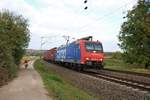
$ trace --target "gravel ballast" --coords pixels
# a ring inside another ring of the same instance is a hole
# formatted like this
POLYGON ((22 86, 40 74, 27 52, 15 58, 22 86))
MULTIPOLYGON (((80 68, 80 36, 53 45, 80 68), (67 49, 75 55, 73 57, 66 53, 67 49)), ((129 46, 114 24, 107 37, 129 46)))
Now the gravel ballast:
POLYGON ((102 73, 106 75, 110 75, 116 77, 120 78, 119 77, 126 79, 135 81, 140 82, 141 82, 145 83, 150 84, 150 77, 148 77, 137 75, 130 74, 118 72, 109 71, 105 70, 101 70, 96 72, 101 73, 102 73))
POLYGON ((95 99, 99 100, 100 98, 104 98, 104 100, 150 100, 150 93, 143 91, 139 91, 138 89, 134 89, 126 86, 111 82, 101 79, 100 79, 87 75, 71 70, 57 65, 51 64, 47 64, 49 68, 57 73, 62 76, 65 80, 69 81, 69 82, 77 87, 86 91, 91 94, 95 97, 95 99))

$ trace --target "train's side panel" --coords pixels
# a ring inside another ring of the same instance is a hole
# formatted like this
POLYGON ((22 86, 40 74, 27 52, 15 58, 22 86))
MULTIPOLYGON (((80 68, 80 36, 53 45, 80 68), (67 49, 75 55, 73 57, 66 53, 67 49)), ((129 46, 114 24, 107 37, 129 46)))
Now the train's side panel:
POLYGON ((81 59, 80 54, 80 48, 79 44, 72 43, 72 44, 67 45, 69 46, 63 47, 58 48, 58 49, 55 56, 55 61, 60 62, 75 63, 80 63, 80 57, 81 59))
POLYGON ((69 44, 66 49, 66 57, 65 62, 76 63, 80 63, 80 59, 81 58, 80 54, 81 56, 80 52, 80 48, 79 44, 73 43, 71 44, 69 44))
POLYGON ((80 45, 81 57, 81 61, 80 62, 81 64, 85 64, 85 57, 86 59, 85 55, 86 53, 84 45, 84 41, 80 40, 80 45))
POLYGON ((61 53, 60 52, 61 48, 58 48, 56 53, 55 56, 55 61, 60 61, 60 57, 61 59, 60 55, 61 53))
POLYGON ((66 47, 61 47, 59 48, 58 48, 56 53, 55 56, 55 61, 60 62, 64 62, 66 57, 66 47))

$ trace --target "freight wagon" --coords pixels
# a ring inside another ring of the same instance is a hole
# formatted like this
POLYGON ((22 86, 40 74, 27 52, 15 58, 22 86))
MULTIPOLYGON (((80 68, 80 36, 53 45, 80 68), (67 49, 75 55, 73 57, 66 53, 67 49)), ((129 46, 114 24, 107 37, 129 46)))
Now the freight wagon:
POLYGON ((44 53, 43 59, 50 62, 54 62, 55 58, 55 54, 57 50, 56 46, 55 48, 53 48, 49 50, 44 53))

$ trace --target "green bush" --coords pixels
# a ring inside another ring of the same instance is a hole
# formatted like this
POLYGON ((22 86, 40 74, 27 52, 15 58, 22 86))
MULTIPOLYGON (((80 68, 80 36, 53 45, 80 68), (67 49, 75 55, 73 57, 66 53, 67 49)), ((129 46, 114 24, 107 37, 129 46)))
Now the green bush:
MULTIPOLYGON (((2 72, 3 68, 5 70, 7 70, 8 78, 11 79, 15 76, 16 76, 16 71, 17 73, 18 66, 23 55, 26 47, 27 47, 30 38, 29 37, 29 32, 28 27, 27 20, 22 17, 21 15, 17 15, 14 13, 7 10, 4 10, 0 12, 0 67, 2 72)), ((0 81, 0 82, 2 81, 3 77, 0 81)))
POLYGON ((112 56, 113 59, 117 59, 121 60, 123 56, 123 54, 121 52, 117 51, 118 52, 114 52, 113 51, 112 56))
POLYGON ((5 80, 10 79, 11 79, 16 76, 17 71, 17 67, 15 63, 14 62, 13 56, 12 56, 10 48, 9 50, 5 44, 5 46, 0 43, 0 63, 1 71, 5 71, 6 69, 7 73, 2 73, 4 74, 8 74, 6 75, 1 75, 6 77, 3 77, 0 81, 0 83, 5 80))

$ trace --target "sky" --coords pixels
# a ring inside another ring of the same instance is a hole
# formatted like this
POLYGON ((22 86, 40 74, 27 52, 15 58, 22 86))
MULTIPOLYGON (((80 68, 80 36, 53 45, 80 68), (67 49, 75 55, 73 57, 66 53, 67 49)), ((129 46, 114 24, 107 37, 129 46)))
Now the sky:
POLYGON ((130 11, 135 4, 136 6, 137 0, 107 0, 109 1, 103 0, 87 0, 87 4, 84 4, 84 0, 0 0, 0 11, 4 10, 2 9, 7 9, 15 13, 15 14, 22 15, 27 19, 29 20, 29 22, 30 38, 31 38, 28 49, 49 49, 55 47, 57 47, 66 43, 64 36, 69 36, 70 38, 70 42, 71 42, 77 39, 88 36, 93 36, 93 39, 101 41, 103 45, 105 51, 109 52, 120 51, 120 49, 117 44, 119 43, 118 39, 118 35, 120 30, 121 24, 127 19, 123 19, 124 15, 125 17, 129 9, 130 11), (87 5, 89 9, 85 10, 84 9, 87 5), (43 44, 41 48, 41 43, 43 44))

